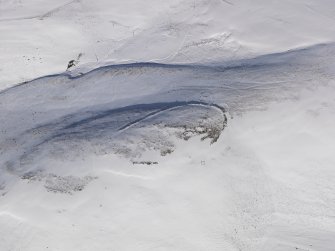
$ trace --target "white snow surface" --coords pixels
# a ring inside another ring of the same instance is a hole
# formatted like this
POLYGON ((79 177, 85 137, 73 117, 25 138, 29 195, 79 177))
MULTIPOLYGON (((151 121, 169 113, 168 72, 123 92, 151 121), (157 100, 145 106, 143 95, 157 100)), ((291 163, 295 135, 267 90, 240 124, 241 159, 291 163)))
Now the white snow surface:
POLYGON ((188 0, 144 0, 96 0, 0 0, 0 89, 44 75, 63 72, 70 60, 74 60, 81 54, 79 64, 82 70, 95 68, 99 65, 138 62, 181 63, 210 63, 227 61, 310 46, 315 44, 332 42, 335 38, 335 3, 331 0, 188 0))
POLYGON ((335 251, 335 70, 334 17, 335 5, 334 1, 214 0, 210 1, 188 0, 157 1, 151 0, 98 1, 78 0, 72 1, 0 0, 0 201, 0 251, 76 250, 85 251, 97 250, 138 251, 157 250, 294 251, 335 251), (78 58, 78 65, 68 71, 64 71, 69 60, 78 58))

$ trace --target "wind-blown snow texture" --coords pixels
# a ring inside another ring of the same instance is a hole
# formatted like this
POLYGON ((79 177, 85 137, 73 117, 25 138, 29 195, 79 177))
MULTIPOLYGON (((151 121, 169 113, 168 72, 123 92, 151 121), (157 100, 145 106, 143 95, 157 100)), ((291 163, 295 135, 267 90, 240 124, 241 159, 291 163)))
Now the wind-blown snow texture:
POLYGON ((183 250, 282 251, 290 250, 333 251, 335 244, 335 156, 335 45, 331 43, 334 30, 331 1, 151 1, 99 1, 95 3, 83 0, 67 2, 51 1, 48 7, 40 1, 7 1, 0 1, 0 29, 7 31, 0 39, 2 69, 0 99, 0 250, 140 250, 183 250), (45 48, 41 55, 54 57, 34 72, 37 54, 30 49, 38 44, 45 48), (78 59, 79 66, 58 74, 70 59, 78 59), (29 51, 31 64, 22 64, 17 58, 29 51), (26 28, 45 30, 46 24, 52 32, 40 34, 26 28), (20 46, 22 36, 33 44, 20 46), (10 66, 9 58, 16 59, 15 67, 10 66), (52 75, 30 79, 47 73, 52 75), (14 85, 21 78, 27 81, 14 85), (307 29, 304 19, 311 22, 307 29), (51 39, 56 45, 45 44, 51 39), (113 32, 106 32, 106 28, 113 28, 113 32), (100 61, 92 64, 96 56, 100 61))

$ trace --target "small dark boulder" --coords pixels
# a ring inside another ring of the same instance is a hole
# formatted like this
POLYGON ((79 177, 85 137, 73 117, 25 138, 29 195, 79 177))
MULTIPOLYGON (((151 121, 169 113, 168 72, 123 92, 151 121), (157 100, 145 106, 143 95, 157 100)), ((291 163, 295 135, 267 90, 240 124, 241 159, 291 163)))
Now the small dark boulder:
POLYGON ((70 60, 68 63, 67 70, 68 70, 72 67, 76 65, 76 64, 75 60, 70 60))

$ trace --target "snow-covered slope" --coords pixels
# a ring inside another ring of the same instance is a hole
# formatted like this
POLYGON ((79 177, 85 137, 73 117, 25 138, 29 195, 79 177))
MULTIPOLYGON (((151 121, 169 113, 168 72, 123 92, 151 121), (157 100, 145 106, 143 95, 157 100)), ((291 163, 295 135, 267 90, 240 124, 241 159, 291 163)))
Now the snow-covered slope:
POLYGON ((335 9, 334 1, 330 0, 216 0, 172 0, 168 1, 146 0, 101 0, 97 1, 85 0, 0 0, 0 88, 3 89, 14 84, 52 73, 59 73, 65 70, 69 61, 78 59, 82 69, 91 69, 103 64, 118 63, 149 62, 169 63, 220 62, 294 49, 334 41, 335 37, 335 27, 334 23, 335 9))
POLYGON ((334 250, 335 228, 334 212, 335 206, 334 164, 335 90, 335 45, 329 44, 259 57, 248 60, 237 60, 223 65, 185 65, 142 63, 101 67, 84 74, 74 72, 44 77, 5 90, 0 93, 0 165, 1 169, 0 226, 0 250, 258 250, 320 250, 334 250))
POLYGON ((0 0, 0 251, 79 250, 104 250, 131 251, 166 250, 285 251, 290 250, 335 251, 335 142, 335 2, 330 0, 144 0, 68 0, 0 0), (74 60, 75 65, 66 71, 69 60, 74 60))

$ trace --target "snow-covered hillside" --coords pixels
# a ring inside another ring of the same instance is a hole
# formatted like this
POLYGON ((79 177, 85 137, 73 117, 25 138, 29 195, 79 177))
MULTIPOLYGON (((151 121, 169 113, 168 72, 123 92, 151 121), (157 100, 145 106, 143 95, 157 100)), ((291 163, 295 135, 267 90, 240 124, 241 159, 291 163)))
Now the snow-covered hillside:
POLYGON ((186 66, 150 64, 135 64, 104 67, 76 77, 61 74, 42 78, 5 90, 0 94, 1 106, 1 180, 2 194, 0 206, 1 214, 1 250, 112 250, 332 250, 335 236, 334 205, 334 136, 335 117, 334 83, 335 48, 332 44, 287 53, 272 55, 244 61, 233 67, 186 66))
POLYGON ((0 0, 0 85, 0 89, 44 75, 63 72, 70 60, 76 60, 80 54, 79 64, 86 68, 96 68, 96 65, 141 62, 178 63, 189 63, 220 62, 278 52, 334 41, 335 37, 335 5, 333 0, 194 0, 144 0, 96 0, 0 0))
POLYGON ((0 126, 0 251, 78 250, 82 251, 101 250, 134 251, 163 250, 288 251, 292 250, 333 251, 335 246, 335 141, 335 66, 334 19, 335 3, 328 1, 203 0, 139 1, 76 0, 72 1, 0 0, 0 126), (71 59, 77 60, 76 66, 64 71, 71 59))

